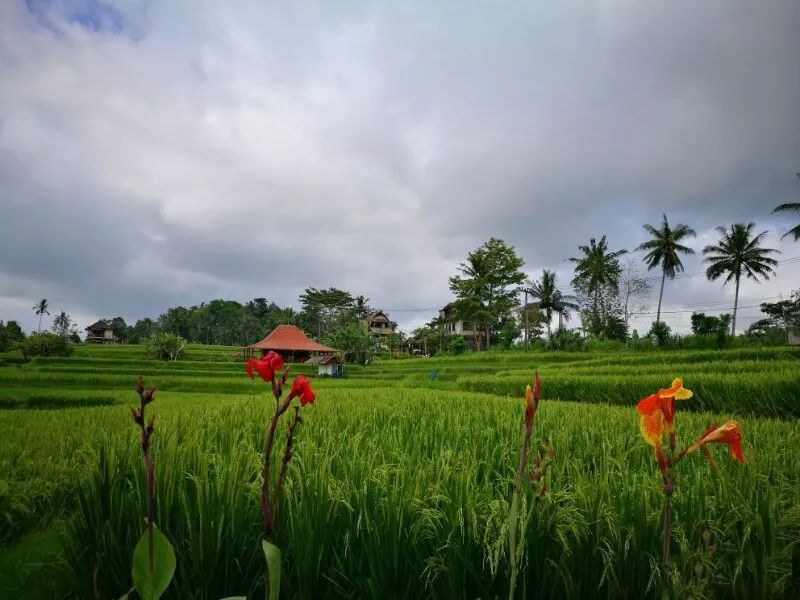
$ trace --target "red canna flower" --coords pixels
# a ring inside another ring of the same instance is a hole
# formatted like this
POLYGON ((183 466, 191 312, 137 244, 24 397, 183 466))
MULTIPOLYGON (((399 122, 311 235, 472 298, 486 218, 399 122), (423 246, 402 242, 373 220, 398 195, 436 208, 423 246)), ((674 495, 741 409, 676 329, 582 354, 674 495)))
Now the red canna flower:
POLYGON ((265 382, 272 383, 274 379, 275 372, 282 368, 284 360, 282 356, 272 351, 270 351, 259 359, 251 359, 246 362, 246 371, 249 377, 253 380, 256 371, 265 382))
POLYGON ((299 397, 301 406, 305 406, 307 404, 313 404, 315 400, 315 395, 310 385, 310 382, 303 376, 301 375, 296 377, 292 385, 291 391, 288 397, 289 401, 296 397, 299 397))
POLYGON ((717 443, 728 444, 732 457, 742 464, 745 461, 741 447, 742 433, 741 428, 738 422, 732 420, 719 427, 715 423, 705 431, 697 442, 688 448, 683 454, 688 454, 709 443, 717 443))

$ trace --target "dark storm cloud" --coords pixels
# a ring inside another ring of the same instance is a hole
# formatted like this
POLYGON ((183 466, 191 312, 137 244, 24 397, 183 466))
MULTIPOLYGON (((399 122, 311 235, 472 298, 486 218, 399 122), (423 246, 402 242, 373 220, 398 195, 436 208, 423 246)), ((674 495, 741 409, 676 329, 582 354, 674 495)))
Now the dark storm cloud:
MULTIPOLYGON (((465 253, 493 234, 517 246, 530 272, 556 267, 562 285, 571 277, 566 258, 591 237, 607 234, 612 248, 633 248, 643 240, 642 222, 657 223, 662 212, 698 230, 697 248, 713 240, 713 226, 750 219, 779 233, 789 224, 769 213, 773 206, 800 198, 800 138, 799 5, 795 2, 566 2, 486 8, 459 3, 335 4, 195 3, 190 11, 178 3, 76 1, 9 3, 0 6, 0 202, 4 231, 0 244, 0 318, 33 322, 29 306, 42 295, 86 319, 101 315, 154 316, 170 305, 227 296, 242 300, 258 295, 289 304, 306 285, 347 287, 389 308, 429 307, 448 300, 447 280, 465 253)), ((674 308, 716 306, 729 302, 730 291, 693 276, 670 284, 664 301, 674 308)), ((750 302, 797 287, 798 266, 786 265, 772 283, 742 288, 750 302)), ((408 311, 393 314, 404 326, 420 323, 433 313, 408 311)), ((800 251, 773 233, 769 241, 791 257, 800 251)), ((703 268, 696 257, 687 261, 687 273, 703 268)), ((689 315, 676 312, 673 324, 685 326, 689 315)))

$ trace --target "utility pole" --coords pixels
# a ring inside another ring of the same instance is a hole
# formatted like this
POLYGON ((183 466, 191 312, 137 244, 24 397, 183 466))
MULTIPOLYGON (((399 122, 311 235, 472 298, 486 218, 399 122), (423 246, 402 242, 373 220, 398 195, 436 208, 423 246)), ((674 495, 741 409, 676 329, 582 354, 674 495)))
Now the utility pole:
POLYGON ((529 346, 528 333, 528 289, 526 288, 522 291, 524 291, 524 311, 523 315, 524 329, 524 346, 526 352, 529 346))

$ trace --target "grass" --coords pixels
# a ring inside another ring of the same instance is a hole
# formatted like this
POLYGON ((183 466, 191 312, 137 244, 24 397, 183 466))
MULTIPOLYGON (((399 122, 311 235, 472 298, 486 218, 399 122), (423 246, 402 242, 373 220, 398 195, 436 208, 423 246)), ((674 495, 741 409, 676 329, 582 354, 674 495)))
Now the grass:
MULTIPOLYGON (((666 581, 676 597, 787 598, 793 585, 792 556, 800 547, 800 447, 786 441, 799 440, 797 352, 791 349, 751 349, 662 353, 491 354, 381 362, 369 367, 351 367, 345 380, 315 380, 318 402, 305 410, 281 506, 277 539, 286 559, 282 593, 287 597, 435 598, 508 596, 507 512, 520 441, 521 393, 531 366, 540 368, 544 395, 535 438, 551 437, 557 454, 548 474, 548 493, 527 530, 526 555, 517 588, 523 596, 554 598, 655 598, 666 581), (685 373, 685 383, 698 394, 678 417, 678 434, 687 444, 711 422, 738 416, 745 430, 745 465, 734 464, 714 448, 720 470, 711 472, 699 455, 681 464, 675 501, 675 558, 666 572, 659 566, 661 490, 650 450, 640 439, 634 404, 641 396, 685 373)), ((0 367, 0 398, 14 398, 16 409, 0 411, 0 587, 27 586, 31 597, 120 597, 130 586, 130 557, 143 526, 144 482, 136 435, 126 405, 133 402, 132 380, 143 371, 148 384, 157 384, 155 454, 157 477, 156 521, 175 546, 179 565, 169 598, 219 598, 236 594, 260 595, 259 461, 270 405, 263 382, 247 380, 240 364, 217 360, 231 350, 188 349, 194 360, 176 363, 144 362, 133 347, 81 348, 73 357, 0 367), (39 578, 36 566, 44 561, 62 566, 39 578)))

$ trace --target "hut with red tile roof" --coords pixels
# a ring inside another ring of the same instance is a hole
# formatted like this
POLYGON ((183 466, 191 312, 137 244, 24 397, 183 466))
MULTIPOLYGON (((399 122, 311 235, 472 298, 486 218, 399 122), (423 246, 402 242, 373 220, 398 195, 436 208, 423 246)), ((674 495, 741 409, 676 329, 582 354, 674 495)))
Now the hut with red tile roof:
POLYGON ((281 354, 287 362, 304 362, 312 356, 323 354, 333 355, 338 350, 318 343, 308 338, 296 325, 279 325, 274 329, 262 340, 246 347, 245 352, 245 358, 251 357, 258 351, 263 354, 271 350, 281 354))

